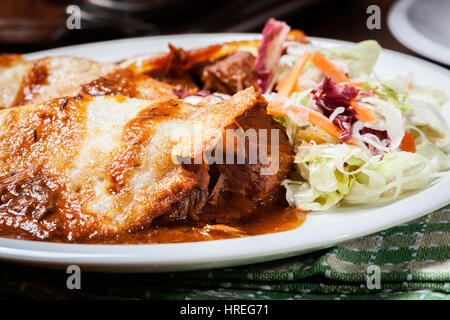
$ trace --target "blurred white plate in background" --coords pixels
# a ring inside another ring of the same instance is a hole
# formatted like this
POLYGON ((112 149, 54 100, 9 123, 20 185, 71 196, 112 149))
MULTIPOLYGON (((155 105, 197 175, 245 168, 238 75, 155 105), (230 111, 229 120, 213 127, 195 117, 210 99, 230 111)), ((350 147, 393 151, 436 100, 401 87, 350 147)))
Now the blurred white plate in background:
POLYGON ((394 4, 388 16, 388 25, 390 30, 399 41, 408 48, 425 57, 450 66, 450 0, 401 0, 394 4))

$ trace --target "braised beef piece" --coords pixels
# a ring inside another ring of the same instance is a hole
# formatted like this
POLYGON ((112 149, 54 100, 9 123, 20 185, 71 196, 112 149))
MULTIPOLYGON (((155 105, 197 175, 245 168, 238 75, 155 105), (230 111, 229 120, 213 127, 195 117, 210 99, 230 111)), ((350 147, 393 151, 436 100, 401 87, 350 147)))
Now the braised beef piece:
POLYGON ((193 75, 189 72, 188 68, 184 68, 183 66, 187 61, 187 52, 180 48, 178 48, 169 43, 170 52, 168 53, 166 61, 158 69, 157 67, 145 74, 155 79, 168 84, 174 87, 174 94, 184 93, 179 97, 183 99, 186 94, 195 94, 200 89, 194 79, 193 75))
POLYGON ((158 80, 174 86, 176 91, 186 91, 187 94, 194 94, 201 88, 213 92, 218 92, 232 95, 242 90, 252 86, 258 91, 259 87, 257 83, 257 78, 255 68, 255 62, 256 58, 250 53, 245 51, 239 51, 214 61, 206 57, 199 59, 203 55, 199 53, 194 54, 169 44, 170 51, 167 58, 161 66, 148 71, 148 75, 158 80))
POLYGON ((45 177, 41 176, 27 178, 21 174, 14 174, 8 174, 0 177, 0 213, 8 213, 16 215, 21 215, 28 216, 39 221, 43 219, 47 215, 53 213, 56 209, 56 203, 60 194, 52 189, 55 188, 54 184, 45 177))
POLYGON ((174 204, 171 213, 157 217, 154 221, 154 225, 165 225, 177 222, 184 221, 188 219, 197 221, 202 209, 208 200, 208 187, 210 179, 209 169, 207 164, 183 164, 184 169, 193 174, 198 181, 198 185, 191 190, 181 201, 174 204))
POLYGON ((194 79, 188 72, 180 70, 181 71, 171 71, 169 76, 165 76, 157 77, 155 78, 159 80, 173 86, 177 90, 184 90, 188 94, 194 94, 198 92, 199 88, 195 82, 194 79))
POLYGON ((212 92, 218 92, 232 95, 239 91, 252 86, 256 89, 258 89, 256 78, 255 65, 255 58, 250 52, 239 51, 203 68, 201 79, 203 83, 203 88, 212 92))
MULTIPOLYGON (((199 182, 198 188, 188 198, 177 204, 171 214, 162 216, 154 220, 154 225, 164 225, 185 220, 198 221, 206 223, 224 223, 235 222, 249 216, 259 208, 285 199, 284 189, 280 186, 291 168, 293 159, 293 152, 284 128, 280 124, 267 115, 265 103, 260 103, 235 119, 235 123, 226 128, 231 130, 242 129, 244 132, 249 129, 253 129, 259 134, 260 129, 267 130, 267 146, 265 141, 258 138, 256 149, 259 154, 256 163, 251 161, 250 149, 255 147, 250 145, 250 139, 246 139, 244 148, 240 149, 236 146, 238 144, 236 136, 233 136, 235 146, 233 163, 227 163, 224 157, 222 163, 187 165, 184 168, 196 175, 199 182), (278 154, 271 154, 273 149, 271 143, 271 128, 278 131, 278 154), (259 153, 261 148, 267 149, 267 157, 278 161, 278 163, 263 163, 259 153), (239 164, 236 157, 242 151, 244 162, 239 164), (272 173, 267 170, 273 168, 272 173)), ((222 139, 224 155, 227 143, 226 133, 222 139)))
MULTIPOLYGON (((258 132, 262 129, 267 129, 267 157, 271 158, 271 129, 278 129, 279 136, 276 140, 278 144, 278 166, 274 165, 275 172, 271 174, 264 174, 263 169, 268 169, 271 165, 262 163, 259 157, 257 163, 250 163, 249 151, 250 147, 247 139, 244 152, 245 164, 214 164, 210 166, 210 188, 208 202, 199 215, 199 220, 210 223, 226 223, 242 219, 250 215, 259 207, 275 201, 280 201, 285 198, 284 189, 280 186, 291 168, 293 159, 293 152, 284 129, 279 123, 267 115, 264 104, 247 111, 236 119, 236 123, 227 129, 254 129, 258 132)), ((264 148, 265 142, 258 139, 257 149, 264 148)), ((237 153, 235 153, 235 162, 237 157, 237 153)))

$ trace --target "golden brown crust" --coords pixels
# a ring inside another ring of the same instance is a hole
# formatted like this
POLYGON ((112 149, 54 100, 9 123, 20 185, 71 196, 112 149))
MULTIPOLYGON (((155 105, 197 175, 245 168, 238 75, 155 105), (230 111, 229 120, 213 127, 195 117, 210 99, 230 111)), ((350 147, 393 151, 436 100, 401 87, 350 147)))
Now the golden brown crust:
POLYGON ((141 60, 139 57, 123 61, 122 65, 130 69, 139 73, 150 73, 159 70, 163 70, 167 73, 171 70, 188 70, 197 64, 214 61, 239 51, 245 51, 256 52, 258 45, 259 47, 260 40, 250 40, 248 41, 235 41, 222 44, 218 44, 191 50, 185 50, 169 45, 170 51, 162 54, 141 60))
POLYGON ((1 195, 0 224, 16 228, 18 234, 25 233, 34 238, 43 239, 52 238, 56 240, 66 239, 68 229, 73 231, 72 236, 77 237, 89 230, 76 227, 84 224, 91 218, 82 214, 79 208, 80 198, 67 188, 67 178, 63 173, 68 163, 76 156, 79 144, 84 135, 85 111, 85 104, 89 102, 89 98, 76 98, 71 100, 58 99, 33 107, 11 109, 3 112, 1 120, 0 143, 0 181, 2 181, 1 195))
POLYGON ((79 94, 96 96, 105 95, 121 95, 145 99, 177 98, 174 87, 142 74, 138 74, 113 64, 95 62, 90 60, 72 57, 49 57, 31 61, 20 61, 2 69, 0 65, 0 107, 5 108, 35 103, 40 103, 54 98, 66 96, 75 96, 79 94))
POLYGON ((35 62, 32 66, 30 71, 26 74, 22 80, 20 87, 12 104, 11 107, 22 105, 29 103, 33 101, 33 97, 38 93, 42 85, 47 84, 48 70, 46 66, 42 64, 35 62))
POLYGON ((20 54, 1 54, 0 57, 0 68, 5 68, 13 66, 15 64, 16 64, 23 60, 22 59, 23 56, 20 54))
POLYGON ((163 121, 168 118, 172 118, 179 114, 181 102, 176 100, 168 100, 166 101, 157 101, 147 108, 142 110, 132 119, 125 125, 122 134, 122 140, 120 145, 115 151, 108 165, 108 169, 112 184, 110 191, 112 194, 116 194, 127 188, 127 183, 131 169, 141 167, 140 156, 144 151, 143 149, 151 136, 158 122, 163 121))
MULTIPOLYGON (((0 111, 0 234, 10 234, 13 227, 21 237, 59 241, 85 241, 89 239, 114 237, 130 231, 149 227, 155 218, 167 215, 169 220, 201 219, 201 210, 206 203, 208 197, 210 178, 209 169, 204 163, 191 165, 179 163, 173 160, 173 155, 185 155, 190 157, 214 147, 221 140, 225 130, 241 115, 254 108, 265 108, 264 100, 252 89, 248 89, 221 103, 196 106, 175 99, 152 101, 129 99, 122 96, 59 98, 41 104, 24 106, 0 111), (187 145, 180 137, 177 129, 182 128, 189 133, 194 133, 197 125, 202 126, 204 134, 198 144, 187 145), (13 194, 22 194, 16 200, 13 194)), ((260 117, 259 113, 249 112, 248 117, 260 117)))
POLYGON ((81 93, 87 95, 95 96, 112 95, 121 95, 132 98, 149 99, 147 100, 170 98, 177 98, 173 87, 165 83, 155 80, 148 76, 142 74, 138 74, 128 69, 118 69, 81 86, 81 93))

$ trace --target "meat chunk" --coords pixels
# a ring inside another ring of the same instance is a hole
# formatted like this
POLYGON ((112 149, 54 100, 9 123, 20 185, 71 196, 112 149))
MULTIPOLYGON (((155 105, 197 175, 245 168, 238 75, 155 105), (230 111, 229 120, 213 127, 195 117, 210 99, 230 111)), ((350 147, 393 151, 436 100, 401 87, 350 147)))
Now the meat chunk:
POLYGON ((39 176, 32 178, 25 178, 19 173, 12 173, 0 177, 0 212, 6 209, 5 211, 20 215, 28 215, 37 220, 41 220, 47 215, 55 211, 58 198, 58 193, 53 191, 56 189, 54 184, 47 177, 39 176))
MULTIPOLYGON (((246 163, 240 164, 221 164, 213 165, 211 169, 211 177, 209 201, 201 213, 200 220, 208 222, 226 223, 244 218, 252 213, 255 209, 272 201, 276 201, 278 196, 282 195, 281 183, 291 169, 293 158, 293 151, 283 127, 266 114, 265 105, 261 104, 249 110, 237 118, 235 122, 226 129, 240 129, 245 131, 252 128, 257 132, 262 129, 267 131, 267 142, 258 138, 257 147, 258 153, 262 148, 267 150, 267 157, 272 162, 264 163, 260 157, 256 163, 251 162, 249 139, 246 143, 245 148, 242 152, 246 163), (263 172, 273 165, 273 172, 263 172), (279 137, 272 139, 272 133, 279 137), (272 141, 278 145, 272 145, 272 141)), ((235 160, 240 148, 235 148, 235 160)), ((224 144, 228 143, 225 138, 224 144)))
POLYGON ((239 91, 252 86, 256 89, 258 89, 255 68, 255 58, 250 52, 241 51, 230 55, 225 58, 205 67, 203 70, 201 78, 204 85, 204 89, 214 92, 215 91, 228 94, 233 94, 239 91))
POLYGON ((263 149, 267 149, 267 157, 273 162, 279 162, 276 164, 270 163, 266 164, 262 163, 263 159, 259 158, 255 164, 250 163, 250 144, 243 151, 245 158, 245 164, 230 165, 224 164, 218 165, 219 171, 225 176, 224 189, 235 193, 244 194, 247 198, 257 201, 264 201, 269 198, 273 191, 279 188, 281 182, 290 170, 293 159, 293 152, 284 129, 280 123, 267 116, 265 106, 262 104, 253 108, 237 118, 231 128, 244 130, 253 129, 257 132, 261 130, 267 130, 267 141, 258 140, 257 150, 263 149), (274 165, 274 172, 271 174, 263 174, 262 169, 270 166, 274 165), (273 131, 277 131, 278 138, 272 138, 273 131), (278 144, 277 148, 273 148, 272 141, 278 144))

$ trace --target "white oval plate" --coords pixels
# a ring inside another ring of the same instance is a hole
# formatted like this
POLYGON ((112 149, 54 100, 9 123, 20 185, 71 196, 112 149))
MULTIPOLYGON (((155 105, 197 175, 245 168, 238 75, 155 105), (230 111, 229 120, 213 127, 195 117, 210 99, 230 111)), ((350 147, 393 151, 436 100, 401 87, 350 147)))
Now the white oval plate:
POLYGON ((388 15, 388 24, 389 28, 395 37, 405 46, 423 56, 450 66, 450 21, 449 17, 450 9, 450 1, 446 0, 402 0, 395 3, 388 15))
MULTIPOLYGON (((0 259, 28 264, 62 268, 72 264, 78 265, 84 270, 125 272, 153 272, 189 270, 233 266, 272 260, 333 246, 339 243, 376 232, 417 218, 450 203, 450 179, 445 179, 425 190, 403 198, 391 204, 378 207, 362 207, 342 208, 327 212, 308 214, 306 222, 295 230, 265 235, 234 239, 192 243, 141 245, 80 245, 5 239, 0 239, 0 259)), ((84 57, 102 61, 115 61, 142 53, 166 50, 168 42, 187 49, 221 42, 256 38, 256 34, 205 34, 203 35, 191 35, 137 38, 69 47, 29 54, 26 58, 37 58, 46 56, 69 55, 84 57)), ((419 84, 426 84, 444 90, 450 97, 450 72, 442 68, 416 58, 390 51, 384 49, 375 68, 377 75, 383 78, 393 78, 398 74, 406 74, 413 72, 419 84)), ((340 41, 312 38, 313 43, 328 47, 350 44, 340 41)), ((450 106, 447 102, 445 113, 448 122, 450 118, 450 106)))

